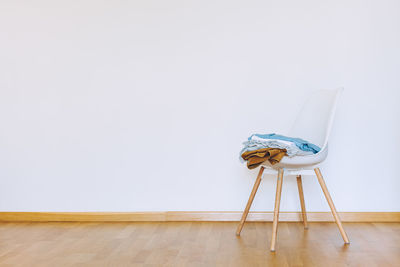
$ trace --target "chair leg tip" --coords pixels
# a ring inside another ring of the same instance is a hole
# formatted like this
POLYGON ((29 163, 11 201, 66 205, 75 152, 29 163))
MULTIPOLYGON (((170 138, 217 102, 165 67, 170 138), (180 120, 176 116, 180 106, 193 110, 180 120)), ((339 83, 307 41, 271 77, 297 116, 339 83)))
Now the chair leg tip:
POLYGON ((269 251, 274 252, 275 252, 275 249, 272 249, 269 251))

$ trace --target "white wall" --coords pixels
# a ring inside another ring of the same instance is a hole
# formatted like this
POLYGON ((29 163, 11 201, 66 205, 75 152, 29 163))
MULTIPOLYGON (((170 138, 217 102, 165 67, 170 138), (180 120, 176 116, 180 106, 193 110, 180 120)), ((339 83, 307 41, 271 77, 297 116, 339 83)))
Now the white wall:
MULTIPOLYGON (((238 153, 245 138, 253 132, 286 132, 308 93, 319 88, 345 87, 333 130, 329 157, 321 169, 339 211, 400 211, 400 178, 398 173, 400 144, 400 2, 395 0, 371 1, 256 1, 211 1, 158 0, 148 1, 26 1, 2 0, 0 7, 0 211, 162 211, 166 210, 237 211, 243 209, 255 179, 256 171, 249 171, 238 160, 238 153)), ((304 183, 306 204, 309 211, 327 211, 328 207, 315 177, 306 177, 304 183)), ((276 179, 266 176, 254 203, 254 210, 268 211, 273 209, 276 179)), ((282 210, 291 211, 299 209, 295 177, 286 177, 283 189, 282 210)))

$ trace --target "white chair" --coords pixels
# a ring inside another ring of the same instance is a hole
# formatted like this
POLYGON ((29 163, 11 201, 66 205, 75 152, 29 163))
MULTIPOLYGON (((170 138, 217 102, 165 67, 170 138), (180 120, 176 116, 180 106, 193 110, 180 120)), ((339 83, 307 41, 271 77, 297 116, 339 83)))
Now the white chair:
POLYGON ((302 184, 301 175, 309 175, 315 173, 332 212, 333 215, 345 243, 349 245, 349 240, 345 232, 321 173, 317 165, 324 161, 328 154, 328 140, 332 125, 338 99, 344 88, 339 88, 334 90, 324 90, 318 91, 312 94, 303 107, 296 120, 288 136, 302 138, 322 148, 318 153, 306 156, 284 157, 279 163, 272 165, 267 161, 262 164, 239 225, 236 234, 240 235, 241 231, 262 178, 263 174, 278 174, 273 223, 271 245, 271 251, 275 251, 281 194, 283 179, 283 175, 296 175, 302 212, 302 216, 305 229, 308 228, 304 199, 302 184))

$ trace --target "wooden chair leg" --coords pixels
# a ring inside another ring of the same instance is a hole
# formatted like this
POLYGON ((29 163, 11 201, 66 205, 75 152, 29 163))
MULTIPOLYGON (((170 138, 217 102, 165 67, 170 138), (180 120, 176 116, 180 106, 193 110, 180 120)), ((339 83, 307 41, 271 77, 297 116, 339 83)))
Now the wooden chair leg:
POLYGON ((254 185, 248 201, 245 209, 242 215, 241 221, 240 222, 237 228, 236 235, 238 235, 239 236, 241 232, 248 214, 253 201, 257 191, 260 184, 262 175, 264 170, 264 167, 261 167, 254 185))
POLYGON ((299 194, 300 201, 302 214, 303 224, 304 222, 304 228, 307 229, 308 229, 308 225, 306 212, 304 196, 303 192, 302 181, 301 175, 298 175, 297 178, 297 182, 299 194))
POLYGON ((279 217, 279 213, 281 196, 282 187, 283 179, 283 169, 279 169, 276 192, 275 204, 273 222, 272 233, 271 246, 271 250, 272 252, 275 251, 275 247, 277 234, 277 230, 279 217))
POLYGON ((346 233, 343 227, 340 219, 333 202, 331 198, 330 194, 327 188, 319 168, 315 168, 314 170, 316 174, 321 187, 323 191, 330 208, 343 239, 346 244, 348 244, 350 243, 346 233))

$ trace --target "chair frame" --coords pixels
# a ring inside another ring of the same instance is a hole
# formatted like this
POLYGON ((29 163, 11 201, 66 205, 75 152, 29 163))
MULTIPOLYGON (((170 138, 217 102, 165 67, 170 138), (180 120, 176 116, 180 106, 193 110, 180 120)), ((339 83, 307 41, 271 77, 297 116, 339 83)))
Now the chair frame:
POLYGON ((296 175, 298 189, 301 207, 302 220, 304 224, 304 228, 307 229, 308 225, 302 183, 302 175, 311 175, 314 171, 324 194, 343 239, 346 244, 350 243, 335 207, 320 170, 317 165, 324 161, 327 156, 328 150, 328 141, 339 96, 343 91, 343 86, 334 90, 322 90, 315 92, 311 98, 305 103, 292 128, 290 136, 301 136, 304 134, 316 133, 312 129, 317 125, 324 127, 325 131, 318 132, 319 136, 308 136, 314 140, 316 144, 321 145, 321 150, 312 156, 312 162, 281 162, 273 166, 267 163, 267 169, 263 164, 260 168, 257 178, 238 227, 236 233, 239 237, 256 194, 265 170, 271 174, 278 173, 275 202, 272 231, 271 246, 271 251, 275 251, 281 195, 284 173, 287 175, 296 175), (321 97, 326 97, 328 92, 330 104, 324 106, 331 108, 323 113, 327 123, 321 124, 321 120, 313 121, 308 121, 308 118, 314 117, 309 113, 314 111, 309 109, 316 103, 321 104, 321 97), (302 131, 306 128, 306 132, 302 131))
MULTIPOLYGON (((275 251, 276 244, 279 215, 280 204, 282 188, 284 173, 284 169, 280 168, 278 171, 277 183, 275 200, 275 204, 272 229, 272 234, 270 250, 273 252, 275 251)), ((346 233, 344 229, 341 221, 326 185, 320 170, 317 166, 314 171, 327 201, 345 244, 349 244, 350 242, 346 233)), ((241 220, 237 228, 236 235, 240 236, 242 230, 247 217, 261 181, 265 168, 266 167, 261 166, 251 193, 245 209, 242 215, 241 220)), ((305 205, 302 183, 302 178, 299 174, 296 176, 298 188, 301 207, 302 219, 305 229, 308 229, 308 224, 305 205)))

